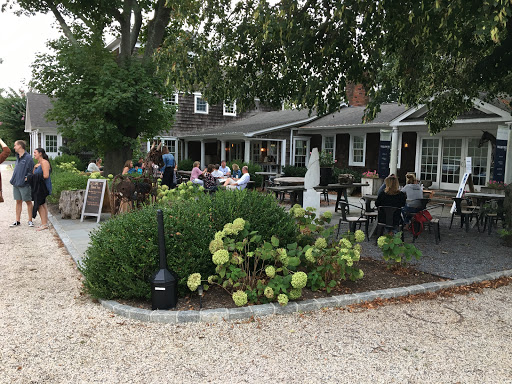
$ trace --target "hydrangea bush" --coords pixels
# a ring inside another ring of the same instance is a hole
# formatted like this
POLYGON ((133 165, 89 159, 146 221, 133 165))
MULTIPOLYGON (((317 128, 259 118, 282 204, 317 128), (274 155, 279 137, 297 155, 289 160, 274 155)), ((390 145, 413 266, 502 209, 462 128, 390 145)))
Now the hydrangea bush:
POLYGON ((166 185, 161 185, 161 181, 159 178, 159 184, 156 193, 156 198, 158 203, 167 204, 175 201, 182 200, 194 200, 204 195, 204 187, 197 184, 195 184, 190 181, 183 183, 179 184, 175 189, 171 189, 166 185))
POLYGON ((387 263, 389 268, 397 264, 404 266, 411 261, 412 257, 415 257, 417 261, 421 258, 422 254, 413 244, 405 243, 402 239, 402 233, 400 232, 394 235, 385 235, 378 238, 377 243, 383 252, 383 258, 387 263))

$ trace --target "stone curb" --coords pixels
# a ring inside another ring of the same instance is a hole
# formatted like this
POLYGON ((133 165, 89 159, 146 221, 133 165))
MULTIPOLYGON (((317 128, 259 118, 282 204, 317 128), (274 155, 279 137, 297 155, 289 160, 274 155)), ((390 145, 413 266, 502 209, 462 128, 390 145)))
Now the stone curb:
POLYGON ((251 318, 271 315, 309 312, 325 308, 331 308, 344 307, 349 305, 381 299, 402 297, 414 294, 429 292, 435 292, 443 289, 457 287, 505 277, 512 277, 512 269, 469 278, 427 283, 417 285, 350 294, 307 300, 299 302, 289 302, 287 306, 283 307, 275 303, 234 308, 225 308, 183 311, 161 310, 149 310, 131 307, 111 300, 99 300, 103 307, 121 316, 142 321, 173 324, 191 322, 203 322, 212 323, 231 320, 242 320, 251 318))
MULTIPOLYGON (((124 305, 112 300, 99 300, 102 306, 116 314, 128 318, 147 322, 166 323, 171 324, 193 322, 204 322, 211 323, 232 320, 242 320, 257 317, 279 314, 301 313, 314 311, 324 308, 333 308, 342 307, 363 302, 369 302, 378 298, 383 299, 401 297, 428 292, 435 292, 443 289, 472 284, 490 280, 494 280, 504 277, 512 277, 512 269, 503 271, 495 272, 468 278, 427 283, 405 287, 401 287, 381 290, 313 299, 297 302, 289 302, 287 306, 283 307, 275 303, 256 305, 245 307, 182 311, 162 310, 148 310, 124 305)), ((68 252, 78 266, 81 256, 57 220, 50 214, 49 219, 68 252)))

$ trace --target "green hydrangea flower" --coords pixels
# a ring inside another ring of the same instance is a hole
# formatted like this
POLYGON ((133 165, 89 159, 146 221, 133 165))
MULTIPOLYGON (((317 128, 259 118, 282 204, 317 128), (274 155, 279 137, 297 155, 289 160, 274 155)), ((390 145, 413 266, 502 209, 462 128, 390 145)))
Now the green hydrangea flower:
POLYGON ((289 300, 287 295, 285 294, 280 294, 277 299, 279 304, 283 306, 285 306, 287 305, 289 300))
POLYGON ((187 181, 186 185, 188 186, 192 186, 193 185, 192 181, 187 181))
POLYGON ((328 211, 323 213, 323 217, 327 219, 332 219, 333 214, 331 214, 333 213, 328 211))
POLYGON ((272 278, 274 277, 276 272, 274 267, 272 266, 267 266, 265 269, 265 271, 266 275, 270 278, 272 278))
POLYGON ((295 300, 301 297, 302 293, 302 289, 301 289, 293 288, 295 289, 291 289, 289 293, 289 299, 294 300, 295 300))
POLYGON ((305 253, 305 256, 306 260, 312 263, 314 263, 316 261, 314 256, 313 253, 313 248, 309 248, 305 253))
POLYGON ((327 246, 327 242, 325 238, 319 237, 315 242, 315 247, 318 249, 325 249, 327 246))
POLYGON ((296 218, 304 217, 306 213, 306 211, 302 208, 298 208, 293 210, 293 216, 296 218))
POLYGON ((217 251, 224 248, 224 244, 222 240, 218 239, 215 239, 210 242, 209 247, 210 253, 213 254, 217 251))
POLYGON ((215 275, 210 275, 208 278, 208 282, 209 284, 213 284, 217 279, 218 277, 215 275))
POLYGON ((355 276, 358 280, 359 279, 363 278, 364 274, 364 273, 360 268, 355 276))
POLYGON ((227 263, 229 260, 229 253, 227 250, 221 249, 222 250, 218 250, 213 254, 212 259, 212 261, 217 265, 221 265, 227 263))
POLYGON ((353 260, 357 261, 358 260, 360 259, 360 251, 356 250, 354 250, 354 256, 353 260))
POLYGON ((234 254, 232 257, 231 261, 233 264, 237 264, 238 265, 242 264, 243 260, 241 256, 237 254, 234 254))
POLYGON ((243 291, 240 290, 233 293, 232 296, 234 303, 238 306, 242 306, 246 304, 247 304, 247 294, 243 291))
POLYGON ((180 195, 185 195, 186 191, 187 190, 183 189, 180 191, 180 195))
POLYGON ((237 232, 234 227, 232 223, 228 223, 226 224, 225 225, 223 231, 225 235, 227 235, 236 234, 237 232))
POLYGON ((200 192, 204 191, 204 187, 202 186, 200 186, 199 189, 199 191, 202 191, 200 192))
POLYGON ((359 243, 364 241, 365 239, 365 235, 363 231, 361 230, 356 230, 355 233, 355 240, 359 243))
POLYGON ((238 218, 233 221, 233 226, 236 231, 239 232, 243 230, 245 226, 245 220, 241 218, 238 218))
POLYGON ((307 277, 306 273, 302 272, 297 272, 292 276, 291 283, 292 287, 294 288, 301 289, 305 287, 307 282, 307 277))
POLYGON ((272 299, 274 296, 274 290, 270 287, 266 287, 264 291, 265 298, 266 297, 270 299, 272 299))
POLYGON ((349 249, 352 248, 352 244, 348 239, 344 238, 340 240, 339 244, 344 247, 349 249))
POLYGON ((187 285, 191 291, 195 291, 197 288, 201 283, 201 277, 200 273, 194 273, 188 276, 187 285))
POLYGON ((381 248, 387 243, 387 237, 385 236, 380 236, 377 241, 378 246, 381 248))
POLYGON ((215 233, 214 238, 216 240, 221 240, 223 239, 225 235, 223 231, 220 231, 215 233))
POLYGON ((292 208, 290 209, 294 209, 293 210, 302 208, 301 205, 297 204, 294 204, 292 208))

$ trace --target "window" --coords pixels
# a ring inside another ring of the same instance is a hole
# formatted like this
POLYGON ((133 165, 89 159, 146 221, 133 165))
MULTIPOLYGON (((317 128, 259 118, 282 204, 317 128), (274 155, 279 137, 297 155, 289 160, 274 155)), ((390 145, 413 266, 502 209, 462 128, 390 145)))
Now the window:
POLYGON ((58 147, 57 140, 57 135, 46 135, 45 138, 45 148, 46 152, 53 153, 57 153, 58 150, 57 145, 58 147))
POLYGON ((472 176, 474 185, 485 186, 487 181, 488 155, 488 151, 489 145, 487 144, 479 148, 479 139, 468 139, 468 156, 472 158, 472 176))
POLYGON ((422 180, 429 180, 433 182, 437 182, 438 163, 439 151, 439 139, 435 138, 426 138, 421 140, 421 155, 420 178, 422 180))
POLYGON ((236 101, 231 102, 233 103, 228 104, 224 104, 223 111, 223 115, 228 116, 236 116, 236 101))
POLYGON ((294 152, 294 165, 297 166, 303 167, 307 166, 308 156, 308 141, 304 139, 295 139, 294 152))
POLYGON ((350 149, 350 153, 349 166, 365 166, 365 147, 366 135, 351 135, 350 149))
POLYGON ((175 93, 172 97, 164 99, 164 103, 169 105, 178 106, 178 93, 175 93))
POLYGON ((333 159, 335 159, 335 137, 333 136, 325 136, 324 135, 323 140, 322 150, 325 150, 327 152, 332 153, 333 159))
POLYGON ((194 113, 197 113, 208 114, 208 103, 203 99, 202 99, 201 95, 196 94, 194 100, 195 100, 194 105, 194 113))
POLYGON ((176 140, 174 139, 162 139, 163 145, 167 146, 168 150, 169 148, 169 153, 171 153, 175 158, 176 156, 176 140))

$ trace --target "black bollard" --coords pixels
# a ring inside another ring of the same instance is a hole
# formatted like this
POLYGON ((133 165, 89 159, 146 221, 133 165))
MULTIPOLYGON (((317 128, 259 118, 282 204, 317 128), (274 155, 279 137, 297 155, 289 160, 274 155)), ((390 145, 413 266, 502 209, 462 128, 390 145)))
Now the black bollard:
POLYGON ((174 308, 176 305, 178 300, 177 291, 177 278, 167 268, 164 233, 163 214, 162 210, 157 210, 157 220, 159 244, 159 258, 160 262, 159 269, 154 274, 151 281, 152 310, 174 308))

